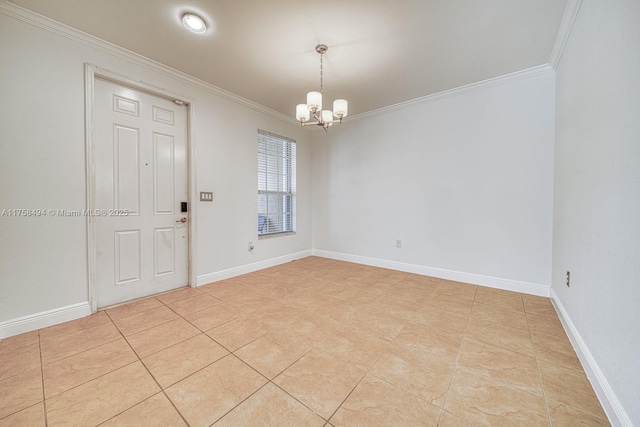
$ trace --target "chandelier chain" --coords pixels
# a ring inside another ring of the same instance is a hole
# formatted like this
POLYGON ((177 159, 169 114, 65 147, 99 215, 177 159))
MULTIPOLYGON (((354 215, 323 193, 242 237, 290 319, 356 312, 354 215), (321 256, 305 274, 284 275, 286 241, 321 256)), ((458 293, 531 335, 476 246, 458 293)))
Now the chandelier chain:
POLYGON ((320 63, 320 92, 322 95, 323 91, 323 54, 321 54, 320 63))

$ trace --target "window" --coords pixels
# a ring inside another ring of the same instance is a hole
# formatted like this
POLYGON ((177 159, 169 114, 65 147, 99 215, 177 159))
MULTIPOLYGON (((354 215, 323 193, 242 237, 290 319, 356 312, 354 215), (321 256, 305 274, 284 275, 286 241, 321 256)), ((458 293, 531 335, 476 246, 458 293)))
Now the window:
POLYGON ((294 232, 296 227, 296 141, 260 130, 258 134, 258 235, 262 236, 280 233, 294 232))

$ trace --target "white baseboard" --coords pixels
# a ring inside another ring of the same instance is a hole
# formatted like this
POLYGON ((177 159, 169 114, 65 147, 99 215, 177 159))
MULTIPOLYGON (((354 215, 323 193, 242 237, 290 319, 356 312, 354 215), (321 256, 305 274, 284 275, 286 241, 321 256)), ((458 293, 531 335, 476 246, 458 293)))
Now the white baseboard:
POLYGON ((555 292, 551 288, 550 295, 569 338, 592 385, 608 417, 611 424, 615 426, 632 427, 633 425, 630 419, 594 358, 555 292))
POLYGON ((198 276, 196 286, 200 286, 206 284, 218 281, 253 272, 278 265, 288 262, 307 257, 311 255, 311 250, 307 250, 298 252, 245 265, 207 274, 198 276))
POLYGON ((0 339, 58 324, 84 317, 91 314, 89 302, 79 303, 22 317, 10 320, 0 323, 0 339))
POLYGON ((333 259, 390 269, 449 280, 464 282, 494 288, 524 293, 539 296, 549 297, 549 286, 474 274, 443 269, 399 262, 348 254, 322 250, 312 249, 312 255, 333 259))

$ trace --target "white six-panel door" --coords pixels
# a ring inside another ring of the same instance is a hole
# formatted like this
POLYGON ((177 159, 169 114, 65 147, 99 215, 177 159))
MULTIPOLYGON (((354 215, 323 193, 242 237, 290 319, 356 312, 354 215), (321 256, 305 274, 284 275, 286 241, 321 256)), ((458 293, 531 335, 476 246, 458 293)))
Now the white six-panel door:
POLYGON ((95 162, 95 207, 96 281, 98 308, 188 285, 188 213, 181 212, 181 202, 188 201, 187 176, 187 108, 168 100, 96 78, 94 100, 94 128, 92 138, 92 149, 95 162))

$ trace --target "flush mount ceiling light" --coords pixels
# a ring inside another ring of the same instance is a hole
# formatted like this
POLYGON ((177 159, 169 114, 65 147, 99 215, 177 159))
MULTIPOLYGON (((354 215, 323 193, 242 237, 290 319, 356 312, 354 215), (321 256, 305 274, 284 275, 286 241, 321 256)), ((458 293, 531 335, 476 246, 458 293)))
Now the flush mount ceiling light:
POLYGON ((202 34, 206 32, 207 28, 206 24, 203 19, 199 16, 195 14, 191 13, 185 13, 182 17, 182 22, 185 27, 190 31, 197 34, 202 34))
POLYGON ((322 110, 323 76, 323 55, 327 52, 328 48, 325 44, 320 44, 315 47, 316 52, 320 54, 320 92, 312 91, 307 94, 307 104, 299 104, 296 108, 296 117, 300 122, 302 126, 316 125, 321 127, 326 131, 334 123, 342 123, 342 119, 347 116, 348 110, 348 102, 344 99, 336 99, 333 103, 333 111, 329 110, 322 110))

